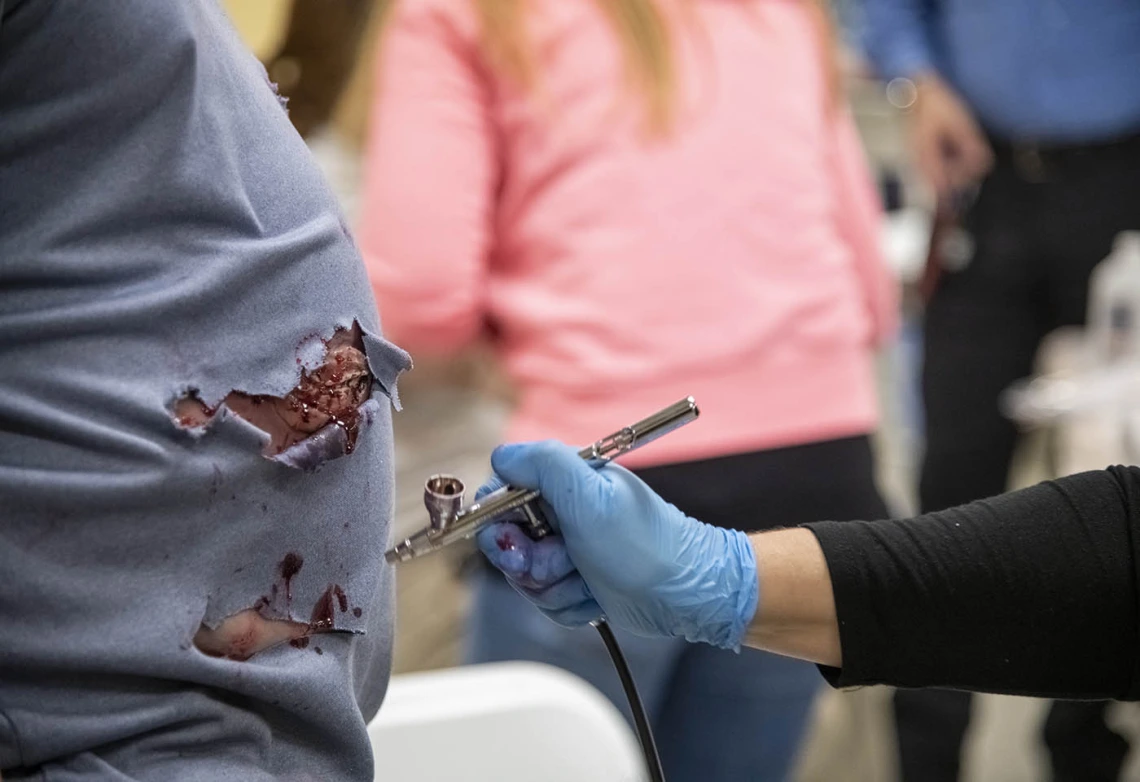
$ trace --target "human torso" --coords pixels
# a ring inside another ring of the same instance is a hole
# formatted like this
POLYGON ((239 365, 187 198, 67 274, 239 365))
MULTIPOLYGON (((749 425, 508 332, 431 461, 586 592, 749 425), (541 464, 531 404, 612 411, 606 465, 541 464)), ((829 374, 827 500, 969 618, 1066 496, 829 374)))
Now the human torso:
POLYGON ((0 625, 0 765, 9 779, 21 766, 48 779, 344 779, 372 779, 363 717, 378 708, 390 668, 391 580, 381 561, 393 505, 389 393, 407 357, 380 338, 377 313, 354 245, 331 197, 264 75, 213 3, 143 0, 103 3, 7 0, 0 25, 0 561, 0 625), (307 472, 266 457, 266 437, 249 421, 218 405, 232 392, 282 398, 323 361, 326 342, 356 325, 374 378, 351 452, 307 472), (247 608, 318 630, 302 644, 280 644, 245 660, 210 657, 193 644, 197 632, 247 608), (204 428, 183 428, 173 416, 176 402, 191 393, 215 414, 204 428))

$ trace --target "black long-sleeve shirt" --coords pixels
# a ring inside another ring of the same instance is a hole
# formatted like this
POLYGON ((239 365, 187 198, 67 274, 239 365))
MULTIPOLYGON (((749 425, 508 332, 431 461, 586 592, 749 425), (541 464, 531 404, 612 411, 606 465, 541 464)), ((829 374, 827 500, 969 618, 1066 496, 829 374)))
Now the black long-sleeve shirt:
POLYGON ((825 676, 836 686, 884 683, 904 687, 936 687, 1063 698, 1140 700, 1140 630, 1137 568, 1140 562, 1140 467, 1114 467, 1104 471, 1082 473, 957 508, 909 519, 874 522, 820 522, 807 525, 822 545, 833 583, 843 656, 843 669, 824 669, 825 676))

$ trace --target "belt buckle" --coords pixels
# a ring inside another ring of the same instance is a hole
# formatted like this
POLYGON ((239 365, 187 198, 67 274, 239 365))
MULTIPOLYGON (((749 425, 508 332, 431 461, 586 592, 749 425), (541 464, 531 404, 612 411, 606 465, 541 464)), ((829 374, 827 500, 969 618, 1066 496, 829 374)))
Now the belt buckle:
POLYGON ((1013 161, 1015 169, 1024 181, 1035 184, 1045 183, 1049 178, 1046 162, 1037 144, 1019 143, 1013 146, 1013 161))

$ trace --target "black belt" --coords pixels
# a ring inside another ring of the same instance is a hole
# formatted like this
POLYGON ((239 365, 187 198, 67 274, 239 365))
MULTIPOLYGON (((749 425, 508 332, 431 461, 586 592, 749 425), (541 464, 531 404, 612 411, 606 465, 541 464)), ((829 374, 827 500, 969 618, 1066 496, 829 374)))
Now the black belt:
POLYGON ((1028 140, 1008 140, 993 136, 989 138, 997 163, 1011 165, 1022 179, 1029 182, 1046 182, 1062 178, 1065 172, 1094 162, 1133 157, 1140 158, 1140 131, 1112 139, 1097 142, 1066 144, 1028 140))

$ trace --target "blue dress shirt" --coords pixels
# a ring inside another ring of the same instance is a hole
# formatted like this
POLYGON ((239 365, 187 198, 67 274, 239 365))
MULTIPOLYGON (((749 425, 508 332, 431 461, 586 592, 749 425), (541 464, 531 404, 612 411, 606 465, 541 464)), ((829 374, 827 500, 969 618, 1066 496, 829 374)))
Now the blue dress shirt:
POLYGON ((863 45, 883 78, 911 77, 925 70, 936 70, 960 91, 986 129, 1002 138, 1062 143, 1096 142, 1140 132, 1140 0, 863 0, 864 22, 863 45))

